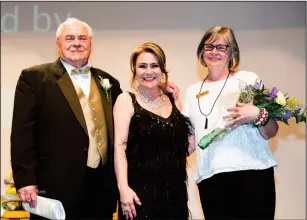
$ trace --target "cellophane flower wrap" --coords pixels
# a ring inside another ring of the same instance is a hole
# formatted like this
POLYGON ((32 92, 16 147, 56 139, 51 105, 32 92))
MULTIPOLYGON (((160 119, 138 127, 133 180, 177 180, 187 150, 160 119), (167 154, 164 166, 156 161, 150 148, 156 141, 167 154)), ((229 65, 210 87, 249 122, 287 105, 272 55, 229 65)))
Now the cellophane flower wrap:
MULTIPOLYGON (((303 103, 296 99, 295 97, 284 94, 276 87, 269 89, 262 84, 262 80, 257 79, 254 85, 247 85, 241 86, 241 92, 238 101, 247 104, 251 103, 259 108, 265 108, 268 112, 270 118, 276 121, 280 121, 288 125, 288 120, 293 117, 296 119, 296 123, 302 122, 306 122, 306 106, 303 110, 303 103)), ((200 148, 205 149, 212 143, 216 141, 220 140, 232 130, 231 128, 227 128, 224 126, 219 126, 213 130, 201 139, 198 144, 200 148)))

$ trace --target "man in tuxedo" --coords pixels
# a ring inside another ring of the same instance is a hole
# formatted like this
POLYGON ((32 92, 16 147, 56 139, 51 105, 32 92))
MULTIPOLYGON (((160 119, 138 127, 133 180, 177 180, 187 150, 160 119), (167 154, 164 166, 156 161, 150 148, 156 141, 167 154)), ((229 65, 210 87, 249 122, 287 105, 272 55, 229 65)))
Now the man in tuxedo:
POLYGON ((70 18, 59 26, 56 35, 56 46, 59 57, 54 63, 48 63, 31 67, 23 70, 18 80, 15 93, 11 138, 11 157, 13 176, 18 193, 21 200, 35 206, 37 201, 37 192, 44 191, 43 196, 61 201, 63 205, 68 219, 88 218, 111 219, 113 214, 116 210, 116 202, 118 198, 118 194, 113 161, 113 121, 112 108, 118 95, 122 92, 119 82, 109 74, 99 69, 92 67, 89 59, 91 52, 92 31, 88 24, 75 18, 70 18))

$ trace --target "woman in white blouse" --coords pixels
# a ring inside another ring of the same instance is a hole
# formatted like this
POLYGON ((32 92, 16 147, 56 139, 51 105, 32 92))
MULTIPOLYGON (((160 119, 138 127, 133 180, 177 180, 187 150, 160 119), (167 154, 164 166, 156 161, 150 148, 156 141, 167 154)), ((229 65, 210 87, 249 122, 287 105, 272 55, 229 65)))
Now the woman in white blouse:
POLYGON ((240 59, 239 48, 232 29, 221 26, 216 26, 207 31, 203 37, 197 49, 197 55, 202 65, 208 68, 208 74, 205 79, 190 86, 186 91, 184 103, 183 113, 191 119, 195 129, 196 143, 200 141, 202 137, 214 129, 222 122, 234 129, 222 139, 211 144, 204 150, 197 146, 196 155, 197 170, 196 178, 204 214, 206 220, 217 219, 274 219, 275 207, 275 193, 274 170, 277 164, 268 145, 268 139, 274 137, 278 130, 278 124, 270 118, 256 127, 253 123, 259 117, 264 116, 265 109, 261 109, 251 104, 242 104, 237 101, 240 93, 240 84, 253 85, 258 78, 256 73, 238 70, 240 59), (197 98, 197 94, 203 94, 197 98))

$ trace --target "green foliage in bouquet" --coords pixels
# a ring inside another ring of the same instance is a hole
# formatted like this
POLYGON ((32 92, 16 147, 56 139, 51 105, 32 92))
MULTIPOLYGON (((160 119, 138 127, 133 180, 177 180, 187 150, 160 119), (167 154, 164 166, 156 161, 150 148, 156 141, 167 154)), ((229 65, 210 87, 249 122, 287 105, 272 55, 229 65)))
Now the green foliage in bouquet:
POLYGON ((260 108, 265 108, 269 113, 270 118, 276 121, 280 121, 288 125, 288 120, 293 117, 296 118, 296 123, 302 122, 306 122, 306 107, 302 112, 303 103, 298 100, 294 97, 288 97, 286 93, 285 95, 275 87, 270 90, 263 85, 261 80, 257 80, 255 85, 253 86, 250 85, 245 87, 242 91, 239 98, 239 102, 246 103, 252 103, 256 106, 260 108))

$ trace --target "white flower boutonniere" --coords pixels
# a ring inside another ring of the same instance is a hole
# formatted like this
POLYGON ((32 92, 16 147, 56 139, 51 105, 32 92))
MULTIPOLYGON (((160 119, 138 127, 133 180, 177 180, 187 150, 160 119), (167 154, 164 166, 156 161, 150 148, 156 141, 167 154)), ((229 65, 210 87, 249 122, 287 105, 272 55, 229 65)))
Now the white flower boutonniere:
POLYGON ((109 90, 111 89, 112 85, 111 83, 110 85, 109 79, 105 78, 100 77, 102 76, 97 76, 99 77, 99 81, 100 85, 104 92, 107 98, 109 99, 109 90))

